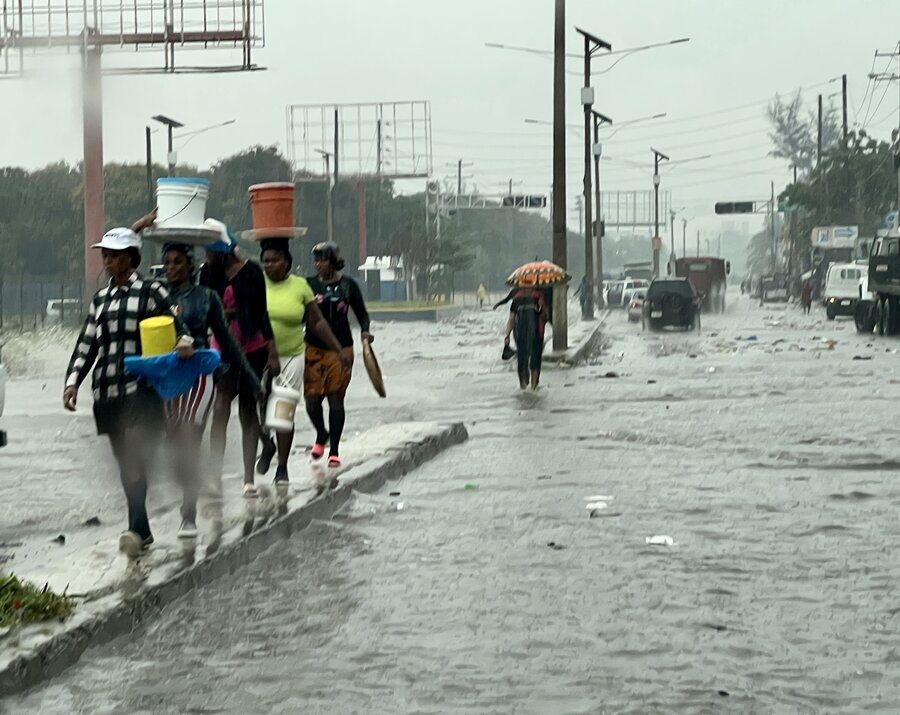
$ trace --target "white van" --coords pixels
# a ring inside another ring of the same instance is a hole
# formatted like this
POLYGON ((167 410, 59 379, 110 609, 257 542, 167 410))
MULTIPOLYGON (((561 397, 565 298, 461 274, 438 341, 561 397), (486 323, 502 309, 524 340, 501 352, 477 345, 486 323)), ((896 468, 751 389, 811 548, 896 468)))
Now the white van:
POLYGON ((832 321, 836 315, 845 315, 854 316, 860 295, 860 283, 862 278, 867 276, 868 266, 862 263, 836 263, 829 266, 826 276, 823 298, 827 318, 832 321))

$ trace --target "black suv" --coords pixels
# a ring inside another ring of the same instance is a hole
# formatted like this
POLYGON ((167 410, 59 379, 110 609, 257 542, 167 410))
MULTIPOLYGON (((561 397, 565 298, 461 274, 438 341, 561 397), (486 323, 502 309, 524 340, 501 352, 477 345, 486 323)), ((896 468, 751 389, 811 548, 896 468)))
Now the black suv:
POLYGON ((688 278, 666 278, 652 281, 646 293, 642 311, 642 329, 656 330, 668 327, 680 327, 690 330, 694 328, 700 329, 700 321, 698 297, 688 278))

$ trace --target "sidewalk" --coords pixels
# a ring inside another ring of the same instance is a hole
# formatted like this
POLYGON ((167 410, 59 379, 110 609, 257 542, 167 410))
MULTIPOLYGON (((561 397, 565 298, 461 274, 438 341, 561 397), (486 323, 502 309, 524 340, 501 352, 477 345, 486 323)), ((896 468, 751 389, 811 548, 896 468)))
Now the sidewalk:
POLYGON ((568 325, 568 341, 569 347, 564 351, 553 351, 548 354, 546 359, 562 365, 572 366, 582 361, 591 351, 600 334, 603 324, 611 313, 610 309, 598 310, 594 320, 583 321, 579 314, 574 313, 570 306, 570 321, 568 325))
POLYGON ((150 516, 156 542, 144 557, 132 562, 116 550, 120 524, 88 527, 68 536, 64 544, 53 543, 45 536, 26 539, 5 567, 21 578, 74 596, 77 604, 74 614, 64 623, 35 624, 5 635, 0 642, 0 696, 22 690, 76 662, 85 649, 132 630, 140 622, 183 594, 242 567, 273 544, 306 527, 314 519, 328 519, 348 500, 353 490, 374 491, 450 447, 468 439, 464 425, 422 422, 390 424, 372 429, 346 443, 343 468, 331 471, 309 463, 305 454, 292 455, 289 466, 293 478, 287 495, 279 496, 269 486, 256 501, 241 498, 236 482, 227 486, 222 522, 213 521, 201 501, 200 538, 180 541, 176 536, 180 517, 175 503, 159 509, 150 516))

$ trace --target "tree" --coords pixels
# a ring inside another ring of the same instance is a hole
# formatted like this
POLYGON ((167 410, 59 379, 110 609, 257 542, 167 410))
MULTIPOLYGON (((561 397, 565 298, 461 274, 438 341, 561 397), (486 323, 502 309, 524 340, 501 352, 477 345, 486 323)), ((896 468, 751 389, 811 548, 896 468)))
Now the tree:
MULTIPOLYGON (((818 110, 811 110, 804 116, 800 91, 789 101, 782 100, 778 94, 767 108, 767 115, 772 127, 769 136, 775 146, 769 153, 770 156, 787 160, 802 175, 807 175, 814 167, 817 161, 818 141, 818 110)), ((837 144, 840 138, 842 130, 837 108, 831 102, 823 108, 822 142, 823 152, 837 144)))

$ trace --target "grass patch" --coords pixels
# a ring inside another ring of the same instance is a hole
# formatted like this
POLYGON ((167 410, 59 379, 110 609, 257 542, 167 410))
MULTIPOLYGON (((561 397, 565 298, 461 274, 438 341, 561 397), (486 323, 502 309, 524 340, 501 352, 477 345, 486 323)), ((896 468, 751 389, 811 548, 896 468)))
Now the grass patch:
POLYGON ((7 627, 20 623, 31 623, 52 620, 63 620, 71 614, 74 608, 74 603, 71 598, 64 594, 57 594, 50 590, 47 584, 40 588, 28 582, 21 581, 13 573, 5 576, 0 576, 0 627, 7 627))

